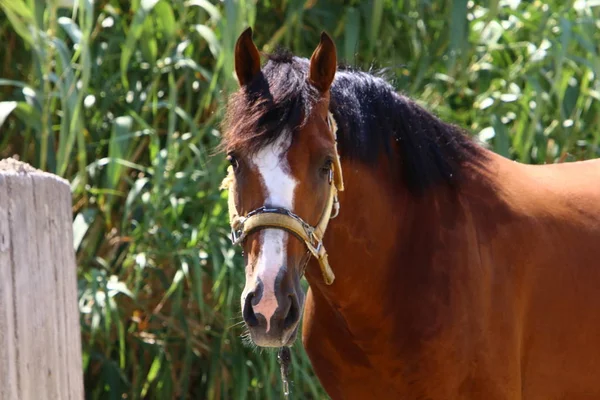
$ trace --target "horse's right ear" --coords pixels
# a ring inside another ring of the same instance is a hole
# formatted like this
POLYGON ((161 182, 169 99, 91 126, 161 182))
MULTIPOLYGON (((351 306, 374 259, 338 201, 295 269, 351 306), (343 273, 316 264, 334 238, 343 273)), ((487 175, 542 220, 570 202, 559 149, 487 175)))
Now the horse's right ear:
POLYGON ((252 39, 252 29, 249 27, 243 31, 236 42, 235 51, 235 70, 240 86, 246 86, 260 71, 260 55, 258 50, 252 39))

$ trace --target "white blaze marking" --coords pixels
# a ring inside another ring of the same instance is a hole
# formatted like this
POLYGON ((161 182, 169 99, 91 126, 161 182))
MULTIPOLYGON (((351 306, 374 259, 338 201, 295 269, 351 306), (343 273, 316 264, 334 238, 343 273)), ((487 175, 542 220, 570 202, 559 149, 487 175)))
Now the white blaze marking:
MULTIPOLYGON (((276 207, 282 207, 293 210, 294 192, 297 182, 287 171, 289 165, 284 155, 292 137, 285 132, 282 137, 272 144, 267 146, 257 153, 253 160, 253 164, 257 167, 266 191, 265 196, 265 204, 276 207)), ((255 313, 261 313, 265 318, 267 323, 266 332, 270 331, 270 321, 278 306, 278 302, 275 292, 275 282, 281 268, 285 268, 285 262, 288 233, 279 229, 265 229, 261 234, 260 250, 256 266, 256 280, 261 279, 263 286, 262 297, 257 305, 253 308, 255 313)))

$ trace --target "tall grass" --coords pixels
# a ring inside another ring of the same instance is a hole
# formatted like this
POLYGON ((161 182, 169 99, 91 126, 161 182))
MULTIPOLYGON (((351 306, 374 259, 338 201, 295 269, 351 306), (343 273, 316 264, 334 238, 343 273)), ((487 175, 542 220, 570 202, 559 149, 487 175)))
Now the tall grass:
MULTIPOLYGON (((281 398, 281 388, 275 354, 243 346, 239 300, 244 278, 240 256, 229 244, 225 196, 217 190, 225 171, 222 155, 212 155, 220 136, 219 125, 227 95, 237 88, 233 75, 233 46, 238 35, 247 24, 255 27, 255 41, 267 52, 281 44, 309 57, 323 28, 334 36, 341 60, 386 75, 401 89, 448 121, 462 125, 496 151, 512 159, 530 163, 549 163, 598 157, 600 134, 600 56, 600 14, 598 1, 453 1, 425 2, 416 0, 357 2, 293 0, 279 2, 184 0, 80 1, 0 0, 0 156, 16 155, 35 166, 61 175, 72 181, 75 247, 77 258, 86 391, 88 399, 121 398, 159 399, 176 398, 281 398)), ((292 372, 292 392, 295 398, 325 398, 300 343, 296 344, 292 372)))

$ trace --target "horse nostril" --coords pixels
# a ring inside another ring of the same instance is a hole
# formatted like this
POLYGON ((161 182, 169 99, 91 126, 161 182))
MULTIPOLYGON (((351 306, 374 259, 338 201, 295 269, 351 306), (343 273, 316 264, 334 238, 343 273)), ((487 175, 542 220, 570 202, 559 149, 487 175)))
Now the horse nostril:
POLYGON ((255 314, 253 308, 252 304, 252 300, 255 294, 253 292, 248 294, 245 300, 243 312, 243 319, 250 327, 254 327, 258 325, 258 319, 255 314))
POLYGON ((297 297, 294 295, 289 295, 290 303, 284 322, 283 326, 284 330, 286 330, 294 326, 294 325, 299 319, 299 306, 297 297))

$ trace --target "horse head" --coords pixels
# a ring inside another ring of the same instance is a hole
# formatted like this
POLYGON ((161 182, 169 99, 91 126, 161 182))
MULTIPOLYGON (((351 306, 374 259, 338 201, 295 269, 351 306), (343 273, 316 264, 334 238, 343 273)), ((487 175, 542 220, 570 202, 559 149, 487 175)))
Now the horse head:
POLYGON ((314 257, 320 266, 325 283, 332 284, 334 276, 328 263, 323 238, 329 220, 338 214, 337 192, 343 189, 342 174, 336 144, 336 124, 329 110, 329 90, 336 72, 336 48, 331 38, 324 32, 310 60, 289 57, 288 62, 268 63, 261 69, 260 54, 252 39, 252 32, 249 27, 238 38, 235 49, 235 70, 240 88, 230 99, 225 122, 224 149, 231 165, 225 182, 229 192, 229 205, 233 242, 242 246, 245 263, 246 282, 241 297, 242 316, 253 342, 258 346, 269 347, 290 346, 296 338, 305 298, 301 285, 301 280, 308 262, 314 257), (300 69, 295 63, 304 63, 300 69))

